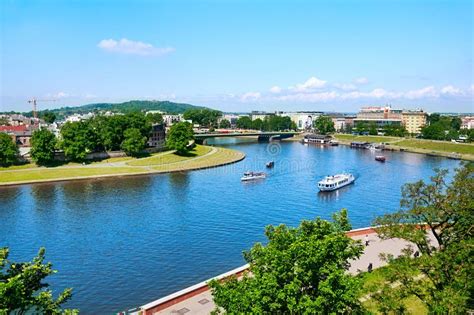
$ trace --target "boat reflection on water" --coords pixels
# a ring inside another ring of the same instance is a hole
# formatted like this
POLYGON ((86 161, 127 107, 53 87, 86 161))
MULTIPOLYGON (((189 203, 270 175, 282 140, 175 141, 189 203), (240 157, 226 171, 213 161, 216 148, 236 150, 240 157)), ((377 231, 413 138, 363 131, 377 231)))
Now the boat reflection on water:
POLYGON ((333 191, 318 191, 316 195, 320 201, 326 202, 330 202, 334 201, 339 200, 339 198, 343 196, 347 191, 351 189, 351 187, 350 186, 346 186, 333 191))

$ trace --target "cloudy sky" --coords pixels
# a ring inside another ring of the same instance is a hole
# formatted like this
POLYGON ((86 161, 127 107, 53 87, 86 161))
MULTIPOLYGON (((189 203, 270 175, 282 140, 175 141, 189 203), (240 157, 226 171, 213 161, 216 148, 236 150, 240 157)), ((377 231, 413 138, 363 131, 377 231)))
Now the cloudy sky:
POLYGON ((424 108, 429 111, 474 112, 473 45, 473 2, 469 0, 429 1, 364 1, 347 0, 319 1, 198 1, 48 0, 1 0, 0 5, 1 49, 0 110, 29 110, 27 100, 34 97, 56 102, 38 102, 40 108, 103 102, 118 102, 133 99, 154 99, 193 103, 230 111, 267 110, 311 110, 356 111, 361 106, 391 104, 395 107, 424 108))

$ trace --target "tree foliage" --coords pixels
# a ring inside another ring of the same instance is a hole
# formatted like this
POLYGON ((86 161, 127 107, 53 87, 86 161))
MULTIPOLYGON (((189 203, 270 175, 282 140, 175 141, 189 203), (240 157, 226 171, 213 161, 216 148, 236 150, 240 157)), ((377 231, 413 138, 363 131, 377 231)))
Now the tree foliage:
POLYGON ((247 116, 243 116, 238 119, 236 125, 238 128, 245 129, 252 129, 264 131, 275 131, 296 130, 297 128, 296 123, 292 122, 290 117, 285 116, 271 115, 267 115, 263 120, 259 118, 252 120, 247 116))
POLYGON ((31 147, 30 154, 33 160, 39 165, 47 165, 53 162, 54 160, 57 141, 56 136, 50 130, 43 128, 33 132, 31 140, 31 147))
POLYGON ((64 150, 65 156, 69 159, 76 161, 83 161, 86 157, 88 153, 93 152, 97 144, 97 137, 88 121, 80 121, 78 122, 68 122, 62 126, 61 131, 61 136, 60 147, 64 150))
POLYGON ((154 124, 162 124, 163 122, 163 115, 160 113, 149 113, 147 114, 146 115, 146 119, 149 123, 154 124))
POLYGON ((230 121, 226 119, 222 119, 219 124, 219 128, 224 128, 222 129, 230 128, 231 126, 231 125, 230 121))
POLYGON ((55 113, 50 111, 46 111, 42 112, 40 117, 47 123, 50 124, 52 124, 56 119, 57 118, 55 113))
POLYGON ((175 150, 180 154, 184 154, 188 152, 189 146, 189 142, 194 139, 194 133, 191 124, 186 122, 181 122, 173 125, 170 129, 167 135, 167 147, 175 150))
POLYGON ((213 127, 218 127, 218 119, 222 116, 222 112, 216 110, 206 109, 190 109, 185 111, 183 115, 184 119, 188 120, 192 120, 193 124, 199 124, 200 126, 213 127))
POLYGON ((18 148, 16 144, 13 140, 8 134, 1 132, 0 133, 0 165, 3 166, 7 166, 12 164, 16 162, 18 158, 18 154, 19 152, 18 148))
POLYGON ((460 130, 461 123, 461 119, 459 117, 443 116, 437 113, 432 113, 428 118, 429 124, 423 127, 421 130, 422 137, 426 139, 441 140, 454 140, 458 139, 460 130))
POLYGON ((322 115, 315 120, 313 124, 316 129, 322 134, 327 134, 335 131, 334 123, 331 118, 331 117, 326 116, 322 115))
POLYGON ((130 128, 124 131, 124 140, 121 146, 122 150, 128 155, 133 156, 139 156, 145 148, 147 140, 147 137, 142 136, 140 130, 136 128, 130 128))
POLYGON ((72 295, 72 289, 66 289, 54 300, 52 290, 45 290, 49 285, 43 281, 48 276, 55 273, 50 262, 44 264, 45 254, 45 249, 41 248, 35 258, 30 262, 24 262, 16 263, 8 259, 9 252, 8 248, 0 248, 0 314, 78 314, 77 310, 61 310, 61 305, 70 299, 72 295))
POLYGON ((402 190, 401 210, 397 212, 377 218, 375 224, 380 226, 378 230, 380 236, 385 239, 392 238, 401 238, 414 244, 421 256, 413 260, 414 248, 407 248, 400 258, 386 257, 389 263, 387 282, 381 287, 374 288, 375 298, 382 302, 381 307, 388 311, 395 311, 394 306, 407 296, 414 295, 425 305, 430 313, 439 314, 461 314, 474 307, 473 301, 474 285, 472 273, 474 269, 474 243, 473 239, 474 229, 474 166, 471 162, 458 169, 451 183, 447 183, 447 170, 438 170, 429 183, 421 181, 405 185, 402 190), (380 296, 384 293, 391 292, 390 295, 380 296))
POLYGON ((243 116, 238 118, 236 124, 237 128, 244 129, 251 129, 252 127, 252 121, 250 117, 246 116, 243 116))
POLYGON ((265 233, 268 239, 267 245, 255 244, 252 249, 244 253, 244 258, 250 264, 249 271, 240 279, 232 277, 221 282, 214 280, 210 284, 218 312, 221 308, 231 314, 243 313, 250 314, 321 314, 356 313, 361 309, 358 298, 358 279, 345 272, 348 267, 348 260, 359 257, 362 252, 362 246, 345 235, 344 231, 347 227, 347 218, 345 212, 335 216, 336 221, 332 223, 318 218, 313 221, 302 221, 299 227, 293 228, 284 225, 267 227, 265 233))

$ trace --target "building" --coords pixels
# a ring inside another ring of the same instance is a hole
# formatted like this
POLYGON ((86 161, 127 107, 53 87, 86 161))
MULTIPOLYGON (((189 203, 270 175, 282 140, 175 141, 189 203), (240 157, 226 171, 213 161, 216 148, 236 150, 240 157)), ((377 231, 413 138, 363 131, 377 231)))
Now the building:
POLYGON ((181 114, 177 115, 166 114, 162 115, 163 119, 163 120, 166 126, 171 126, 176 123, 183 121, 184 121, 183 115, 181 114))
POLYGON ((237 121, 241 116, 236 114, 225 114, 219 119, 219 123, 224 119, 229 121, 232 128, 235 128, 237 121))
POLYGON ((154 124, 151 131, 150 136, 147 143, 148 147, 155 148, 163 148, 165 145, 166 135, 165 128, 164 124, 154 124))
POLYGON ((269 116, 274 115, 273 113, 268 113, 264 111, 253 111, 250 113, 250 117, 252 121, 258 119, 264 120, 265 118, 269 116))
POLYGON ((388 125, 401 125, 402 121, 402 110, 394 110, 389 106, 379 107, 373 106, 361 108, 358 114, 357 113, 357 118, 353 119, 354 125, 356 125, 359 123, 371 124, 375 124, 378 128, 382 128, 388 125))
POLYGON ((420 109, 421 110, 404 110, 402 113, 402 123, 409 134, 417 134, 421 133, 421 128, 426 125, 427 121, 427 113, 420 109))
POLYGON ((32 134, 32 132, 28 126, 24 125, 18 125, 16 126, 0 126, 0 132, 3 132, 11 136, 13 141, 19 146, 22 147, 29 147, 30 145, 31 138, 32 134))
POLYGON ((299 111, 295 112, 278 112, 277 115, 290 117, 291 121, 294 122, 299 130, 309 130, 313 128, 313 123, 317 118, 323 114, 322 112, 312 111, 299 111))
POLYGON ((465 116, 467 117, 463 117, 462 120, 461 129, 474 129, 474 116, 465 116))

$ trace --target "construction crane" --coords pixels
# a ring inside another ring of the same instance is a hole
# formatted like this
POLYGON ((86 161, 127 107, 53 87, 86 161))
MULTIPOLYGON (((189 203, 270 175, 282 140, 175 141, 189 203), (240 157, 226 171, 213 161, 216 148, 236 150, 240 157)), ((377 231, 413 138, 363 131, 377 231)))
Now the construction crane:
POLYGON ((37 117, 37 102, 53 102, 57 100, 53 99, 38 99, 34 98, 26 102, 34 104, 33 105, 33 116, 36 123, 37 117))

